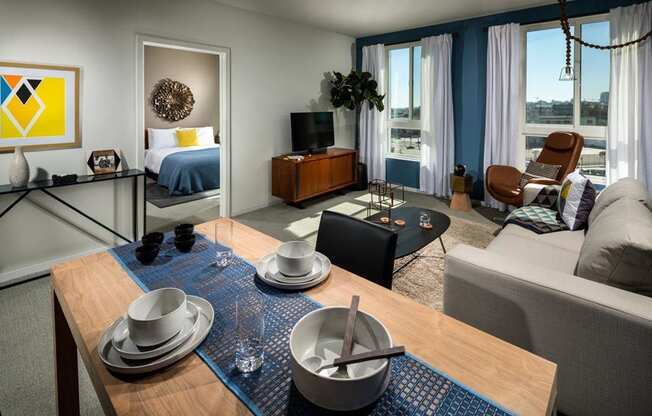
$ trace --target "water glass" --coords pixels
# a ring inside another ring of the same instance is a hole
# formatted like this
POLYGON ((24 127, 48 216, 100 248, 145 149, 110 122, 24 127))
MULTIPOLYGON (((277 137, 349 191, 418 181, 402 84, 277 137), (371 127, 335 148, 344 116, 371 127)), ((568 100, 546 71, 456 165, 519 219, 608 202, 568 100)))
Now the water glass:
POLYGON ((235 365, 242 373, 250 373, 257 370, 262 366, 264 358, 265 304, 263 295, 257 292, 251 292, 246 294, 240 295, 236 299, 236 310, 235 314, 237 343, 235 357, 235 365))
POLYGON ((233 222, 229 221, 223 222, 215 222, 215 226, 214 230, 215 242, 220 246, 216 246, 215 260, 215 265, 219 267, 227 267, 232 263, 234 254, 232 249, 233 237, 233 222))
POLYGON ((419 219, 419 225, 422 227, 428 227, 430 224, 430 218, 429 214, 425 212, 421 212, 419 219))

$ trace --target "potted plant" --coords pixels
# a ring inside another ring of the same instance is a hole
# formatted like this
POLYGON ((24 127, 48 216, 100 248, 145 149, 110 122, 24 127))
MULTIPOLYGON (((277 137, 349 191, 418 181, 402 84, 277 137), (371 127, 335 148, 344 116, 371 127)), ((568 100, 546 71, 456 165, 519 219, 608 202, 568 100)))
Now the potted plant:
POLYGON ((377 89, 378 85, 376 81, 372 79, 371 73, 367 72, 353 70, 346 76, 339 72, 334 71, 333 76, 330 81, 331 87, 331 102, 335 108, 345 107, 350 110, 360 110, 364 100, 368 102, 370 109, 376 108, 381 113, 384 109, 384 104, 383 102, 385 95, 379 95, 377 89))

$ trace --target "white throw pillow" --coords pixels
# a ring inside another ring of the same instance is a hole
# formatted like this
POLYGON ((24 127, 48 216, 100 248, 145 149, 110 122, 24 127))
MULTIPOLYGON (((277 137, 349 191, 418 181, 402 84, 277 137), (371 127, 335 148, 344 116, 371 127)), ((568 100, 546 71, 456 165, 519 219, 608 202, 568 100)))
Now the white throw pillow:
POLYGON ((149 149, 158 149, 165 148, 176 147, 177 143, 176 136, 176 128, 168 129, 160 129, 148 128, 148 133, 149 149))
POLYGON ((210 145, 215 144, 213 127, 199 127, 201 128, 196 128, 198 137, 199 145, 210 145))

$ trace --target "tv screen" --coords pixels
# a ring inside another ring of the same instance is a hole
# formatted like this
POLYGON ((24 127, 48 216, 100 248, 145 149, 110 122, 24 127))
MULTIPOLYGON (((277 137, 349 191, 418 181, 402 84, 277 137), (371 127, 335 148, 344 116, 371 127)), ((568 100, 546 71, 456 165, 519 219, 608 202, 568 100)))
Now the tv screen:
POLYGON ((293 152, 312 151, 323 149, 334 144, 334 137, 333 112, 306 112, 304 113, 291 113, 291 122, 292 148, 293 152))

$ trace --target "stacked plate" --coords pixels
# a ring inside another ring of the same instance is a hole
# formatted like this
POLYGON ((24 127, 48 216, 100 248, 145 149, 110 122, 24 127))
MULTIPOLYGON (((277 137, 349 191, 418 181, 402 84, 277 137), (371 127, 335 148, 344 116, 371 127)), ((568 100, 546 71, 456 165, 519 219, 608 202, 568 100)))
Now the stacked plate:
POLYGON ((163 288, 145 294, 130 304, 127 314, 114 321, 104 332, 98 345, 98 352, 101 359, 110 370, 117 373, 136 374, 154 371, 172 364, 193 351, 209 333, 214 317, 214 311, 210 303, 203 298, 187 295, 181 289, 171 288, 163 288))
POLYGON ((288 290, 300 290, 309 288, 317 285, 324 281, 329 276, 331 269, 331 263, 327 257, 313 249, 308 243, 301 241, 291 241, 281 245, 276 252, 263 257, 257 266, 257 276, 265 283, 273 287, 288 290))

